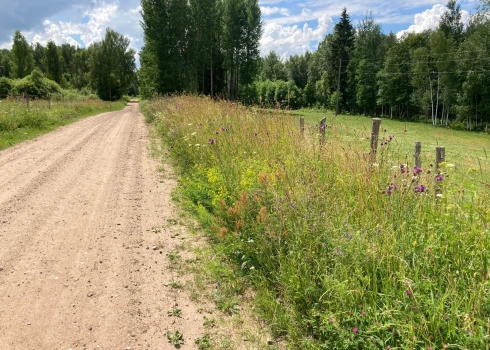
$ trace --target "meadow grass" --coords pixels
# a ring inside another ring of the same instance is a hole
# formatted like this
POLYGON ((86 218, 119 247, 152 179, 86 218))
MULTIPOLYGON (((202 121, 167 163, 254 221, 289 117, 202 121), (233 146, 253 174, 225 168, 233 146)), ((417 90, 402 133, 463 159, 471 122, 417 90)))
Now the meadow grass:
POLYGON ((100 113, 122 109, 127 101, 110 102, 106 102, 99 100, 85 99, 50 102, 45 100, 38 100, 30 101, 28 106, 25 102, 6 100, 0 100, 0 150, 51 131, 61 126, 69 124, 79 120, 82 118, 100 113))
MULTIPOLYGON (((435 146, 445 146, 446 152, 446 160, 450 163, 457 165, 461 171, 473 169, 477 169, 480 177, 490 183, 490 135, 482 132, 472 132, 453 130, 441 127, 432 127, 430 123, 401 121, 386 118, 382 118, 381 130, 380 135, 386 140, 391 135, 395 136, 389 147, 394 148, 399 157, 405 156, 407 160, 413 163, 414 146, 416 141, 422 141, 422 159, 429 163, 435 159, 435 146)), ((316 125, 322 118, 327 117, 327 124, 346 128, 344 135, 344 141, 351 143, 361 143, 364 147, 369 144, 372 122, 371 118, 360 116, 342 115, 336 116, 330 111, 324 111, 304 109, 290 113, 296 118, 304 117, 307 124, 311 126, 316 125)))
POLYGON ((415 169, 411 158, 413 142, 422 136, 422 124, 418 134, 410 135, 415 124, 399 130, 402 124, 382 121, 389 141, 381 148, 375 161, 369 155, 370 120, 356 117, 330 118, 326 142, 320 145, 314 115, 305 136, 299 132, 298 117, 283 113, 268 112, 227 102, 215 102, 202 98, 186 96, 155 100, 144 106, 148 122, 155 123, 159 134, 180 171, 180 192, 186 199, 186 204, 208 230, 210 238, 216 248, 225 254, 241 281, 249 280, 255 287, 257 309, 268 322, 278 337, 285 337, 292 348, 309 349, 437 349, 448 348, 487 349, 490 342, 490 268, 488 262, 490 206, 490 189, 483 165, 472 163, 463 140, 488 136, 442 130, 435 140, 446 145, 448 162, 441 164, 440 173, 435 170, 433 152, 429 152, 431 140, 427 140, 422 169, 415 169))

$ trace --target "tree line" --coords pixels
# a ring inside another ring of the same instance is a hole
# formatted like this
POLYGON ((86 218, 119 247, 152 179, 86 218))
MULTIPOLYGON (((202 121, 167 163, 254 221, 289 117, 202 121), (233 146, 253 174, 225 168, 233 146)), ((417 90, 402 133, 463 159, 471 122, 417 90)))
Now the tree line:
POLYGON ((52 40, 47 42, 46 46, 36 43, 30 45, 19 30, 14 33, 11 50, 4 49, 0 51, 0 95, 8 95, 29 94, 45 98, 55 93, 62 93, 62 89, 71 89, 85 95, 96 93, 98 97, 104 100, 116 100, 127 94, 138 94, 137 87, 135 57, 135 51, 129 48, 129 39, 111 29, 107 29, 104 39, 91 45, 87 48, 78 47, 68 44, 56 45, 52 40))
POLYGON ((141 93, 145 97, 176 92, 196 92, 213 96, 218 95, 232 99, 236 99, 243 95, 242 89, 246 89, 252 85, 258 73, 260 55, 259 42, 262 34, 261 11, 257 0, 141 0, 144 36, 145 45, 140 53, 141 67, 139 74, 141 93))
POLYGON ((394 33, 384 34, 380 25, 368 14, 354 27, 346 8, 331 34, 326 35, 316 51, 290 57, 284 61, 273 51, 261 59, 259 49, 262 27, 260 10, 257 0, 141 0, 145 45, 141 53, 141 67, 139 74, 142 95, 147 96, 185 91, 220 96, 262 106, 315 107, 329 108, 337 112, 412 119, 423 119, 435 125, 448 126, 450 122, 469 129, 482 128, 490 121, 490 33, 489 0, 482 0, 467 26, 461 22, 461 9, 456 0, 450 0, 437 28, 420 33, 408 33, 399 38, 394 33))
POLYGON ((435 125, 448 126, 451 121, 456 126, 469 129, 485 128, 490 119, 490 33, 489 1, 481 1, 476 13, 472 15, 469 23, 465 26, 461 21, 461 7, 455 0, 450 0, 437 28, 419 33, 407 33, 398 39, 393 33, 383 34, 381 27, 369 14, 354 27, 345 8, 342 13, 340 20, 320 44, 316 52, 292 56, 284 62, 274 51, 261 60, 261 69, 255 84, 255 95, 247 96, 252 102, 266 105, 283 104, 293 107, 325 107, 336 111, 374 116, 379 115, 408 119, 422 119, 435 125))

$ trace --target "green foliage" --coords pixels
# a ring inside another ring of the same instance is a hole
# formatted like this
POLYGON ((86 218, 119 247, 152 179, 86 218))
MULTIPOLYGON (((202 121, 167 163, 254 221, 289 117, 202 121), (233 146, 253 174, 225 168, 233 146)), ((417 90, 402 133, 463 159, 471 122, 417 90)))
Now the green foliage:
POLYGON ((209 335, 210 334, 206 334, 201 337, 199 337, 195 339, 195 343, 198 347, 199 350, 204 350, 211 349, 211 339, 209 335))
MULTIPOLYGON (((224 269, 227 262, 235 264, 235 271, 229 275, 245 276, 256 285, 257 307, 268 320, 278 335, 286 335, 292 349, 318 349, 443 348, 448 345, 460 348, 484 349, 489 340, 490 288, 488 257, 490 227, 488 162, 480 163, 481 171, 474 169, 479 163, 442 163, 439 172, 428 164, 435 162, 432 155, 424 156, 422 172, 415 169, 396 133, 393 138, 383 134, 383 143, 374 163, 369 156, 369 139, 363 126, 354 130, 342 123, 340 118, 329 117, 326 145, 319 146, 315 125, 303 136, 299 133, 297 121, 284 113, 270 114, 227 102, 216 103, 202 98, 182 97, 156 100, 145 107, 145 112, 152 114, 158 130, 181 170, 181 191, 198 214, 206 220, 212 241, 228 256, 227 261, 217 261, 215 269, 224 269)), ((224 310, 231 312, 236 309, 234 299, 217 288, 215 301, 224 310)), ((447 130, 445 141, 465 135, 447 130)), ((459 159, 467 160, 465 147, 459 159)))
POLYGON ((135 60, 134 56, 135 52, 131 49, 128 50, 129 44, 129 39, 118 33, 108 28, 104 40, 99 43, 92 44, 89 49, 90 55, 90 79, 91 85, 101 99, 110 101, 119 100, 123 95, 128 93, 129 88, 135 77, 135 60))
POLYGON ((57 45, 52 41, 48 41, 43 60, 42 61, 42 65, 44 68, 47 78, 52 80, 59 84, 62 82, 63 72, 65 64, 63 57, 59 51, 57 45))
POLYGON ((60 86, 55 82, 44 77, 41 71, 36 67, 30 75, 20 80, 12 80, 13 86, 11 90, 11 94, 19 96, 24 94, 33 95, 38 98, 48 98, 54 94, 61 94, 62 90, 60 86))
POLYGON ((259 50, 259 41, 261 34, 260 8, 257 0, 194 0, 190 1, 178 0, 168 0, 157 2, 149 0, 141 1, 145 44, 141 54, 141 69, 139 75, 143 96, 149 97, 160 94, 188 91, 213 95, 219 93, 234 99, 241 95, 251 99, 249 93, 241 94, 241 88, 248 89, 253 82, 258 70, 259 50))
POLYGON ((168 342, 177 347, 184 344, 184 340, 183 335, 179 330, 177 330, 174 332, 169 331, 168 330, 167 335, 168 342))
POLYGON ((8 78, 4 77, 0 77, 0 97, 5 97, 6 95, 10 95, 13 85, 11 80, 8 78))
POLYGON ((261 80, 268 80, 272 81, 281 80, 287 81, 287 74, 284 63, 282 62, 280 58, 275 52, 276 51, 271 51, 267 56, 261 59, 261 72, 260 76, 261 80))
POLYGON ((9 50, 5 49, 0 49, 0 77, 5 77, 9 78, 11 76, 11 72, 10 61, 11 53, 9 50))
POLYGON ((277 106, 295 108, 299 107, 302 103, 302 97, 300 89, 295 84, 292 80, 288 82, 281 80, 272 81, 268 80, 264 81, 260 81, 255 84, 256 98, 257 103, 259 103, 263 106, 268 107, 272 107, 277 106))
POLYGON ((34 67, 34 60, 33 56, 32 51, 24 36, 18 31, 14 32, 10 61, 10 70, 11 68, 10 76, 13 78, 23 78, 31 73, 34 67))

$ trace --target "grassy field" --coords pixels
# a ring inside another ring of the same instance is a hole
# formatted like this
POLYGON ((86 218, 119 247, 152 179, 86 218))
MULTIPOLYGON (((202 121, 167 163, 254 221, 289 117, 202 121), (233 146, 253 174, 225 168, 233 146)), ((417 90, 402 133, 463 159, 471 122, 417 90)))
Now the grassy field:
POLYGON ((315 124, 324 115, 302 111, 291 114, 269 112, 225 102, 217 103, 203 98, 181 97, 153 101, 143 107, 148 121, 154 123, 167 150, 180 170, 180 192, 183 202, 209 231, 210 240, 224 258, 218 263, 235 266, 235 291, 244 291, 238 284, 249 283, 254 285, 256 310, 267 320, 278 338, 285 339, 295 349, 488 349, 490 342, 490 270, 488 253, 490 244, 490 187, 488 183, 488 161, 484 149, 488 136, 383 120, 387 144, 380 147, 376 161, 369 156, 370 119, 356 117, 327 117, 328 130, 325 144, 320 145, 315 124), (415 139, 423 142, 424 152, 422 169, 414 168, 412 155, 415 139), (437 143, 446 145, 446 161, 437 173, 434 164, 434 147, 437 143), (310 126, 304 136, 299 132, 298 113, 306 116, 310 126))
POLYGON ((105 102, 98 100, 88 100, 59 101, 53 102, 42 100, 29 101, 29 106, 24 102, 5 100, 0 100, 0 150, 51 131, 61 126, 72 123, 82 118, 100 113, 122 109, 127 101, 109 102, 105 102))
MULTIPOLYGON (((460 176, 464 175, 465 170, 470 171, 477 169, 481 180, 490 182, 490 134, 461 131, 457 131, 439 127, 435 128, 429 124, 398 121, 382 118, 380 137, 382 137, 381 141, 389 139, 389 135, 393 135, 393 140, 390 144, 391 152, 395 152, 397 160, 403 160, 404 156, 413 165, 414 146, 416 141, 422 141, 422 158, 427 165, 435 161, 435 146, 446 146, 446 162, 457 165, 460 176)), ((293 117, 299 121, 299 117, 304 117, 307 124, 312 127, 318 124, 323 117, 327 117, 327 124, 335 128, 342 129, 343 139, 350 144, 357 144, 364 149, 369 149, 369 139, 373 120, 369 118, 360 116, 340 115, 336 117, 329 111, 300 110, 292 112, 293 117)), ((384 151, 381 146, 379 151, 384 151)))

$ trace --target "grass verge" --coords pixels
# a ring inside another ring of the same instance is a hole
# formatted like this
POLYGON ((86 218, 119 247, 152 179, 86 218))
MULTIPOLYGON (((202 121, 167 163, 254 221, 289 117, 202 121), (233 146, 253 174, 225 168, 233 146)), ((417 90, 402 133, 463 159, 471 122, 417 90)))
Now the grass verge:
MULTIPOLYGON (((261 349, 280 350, 282 344, 272 340, 270 329, 252 313, 251 301, 253 297, 250 286, 250 281, 244 277, 238 277, 234 272, 234 266, 227 263, 227 258, 225 254, 218 246, 210 244, 206 236, 202 234, 203 227, 185 209, 192 205, 178 188, 173 193, 173 201, 181 205, 181 210, 177 210, 177 217, 170 219, 160 228, 154 228, 154 232, 158 233, 161 229, 169 233, 169 241, 164 244, 173 248, 167 255, 169 267, 173 276, 171 284, 173 288, 177 287, 188 294, 202 316, 204 331, 200 336, 193 340, 197 348, 201 350, 208 349, 220 350, 235 349, 261 349)), ((150 151, 153 157, 160 159, 162 162, 158 169, 161 175, 161 181, 169 181, 169 186, 177 180, 165 148, 155 134, 155 127, 150 127, 151 144, 150 151)), ((169 317, 181 317, 181 310, 177 306, 168 312, 169 317)))
MULTIPOLYGON (((490 272, 488 252, 490 247, 490 186, 479 164, 463 162, 466 148, 455 148, 451 159, 436 171, 432 151, 425 154, 422 168, 415 168, 404 144, 396 133, 380 151, 375 162, 369 155, 369 141, 362 126, 352 127, 332 119, 326 143, 321 146, 314 126, 304 135, 300 134, 296 120, 289 115, 268 113, 223 102, 218 103, 196 97, 181 97, 154 101, 144 107, 148 121, 155 123, 159 134, 180 170, 180 190, 187 206, 209 232, 210 240, 222 254, 221 260, 233 268, 233 282, 254 284, 255 290, 255 306, 279 337, 286 337, 293 349, 432 349, 453 348, 486 349, 490 341, 490 272)), ((467 135, 447 132, 457 145, 467 135)), ((234 299, 225 297, 227 304, 234 299)))
POLYGON ((77 121, 85 117, 105 112, 113 111, 122 109, 125 105, 127 101, 107 102, 96 100, 87 100, 65 101, 53 103, 46 101, 31 101, 29 106, 25 103, 4 100, 0 102, 0 150, 14 145, 26 140, 31 139, 54 130, 60 127, 77 121))

